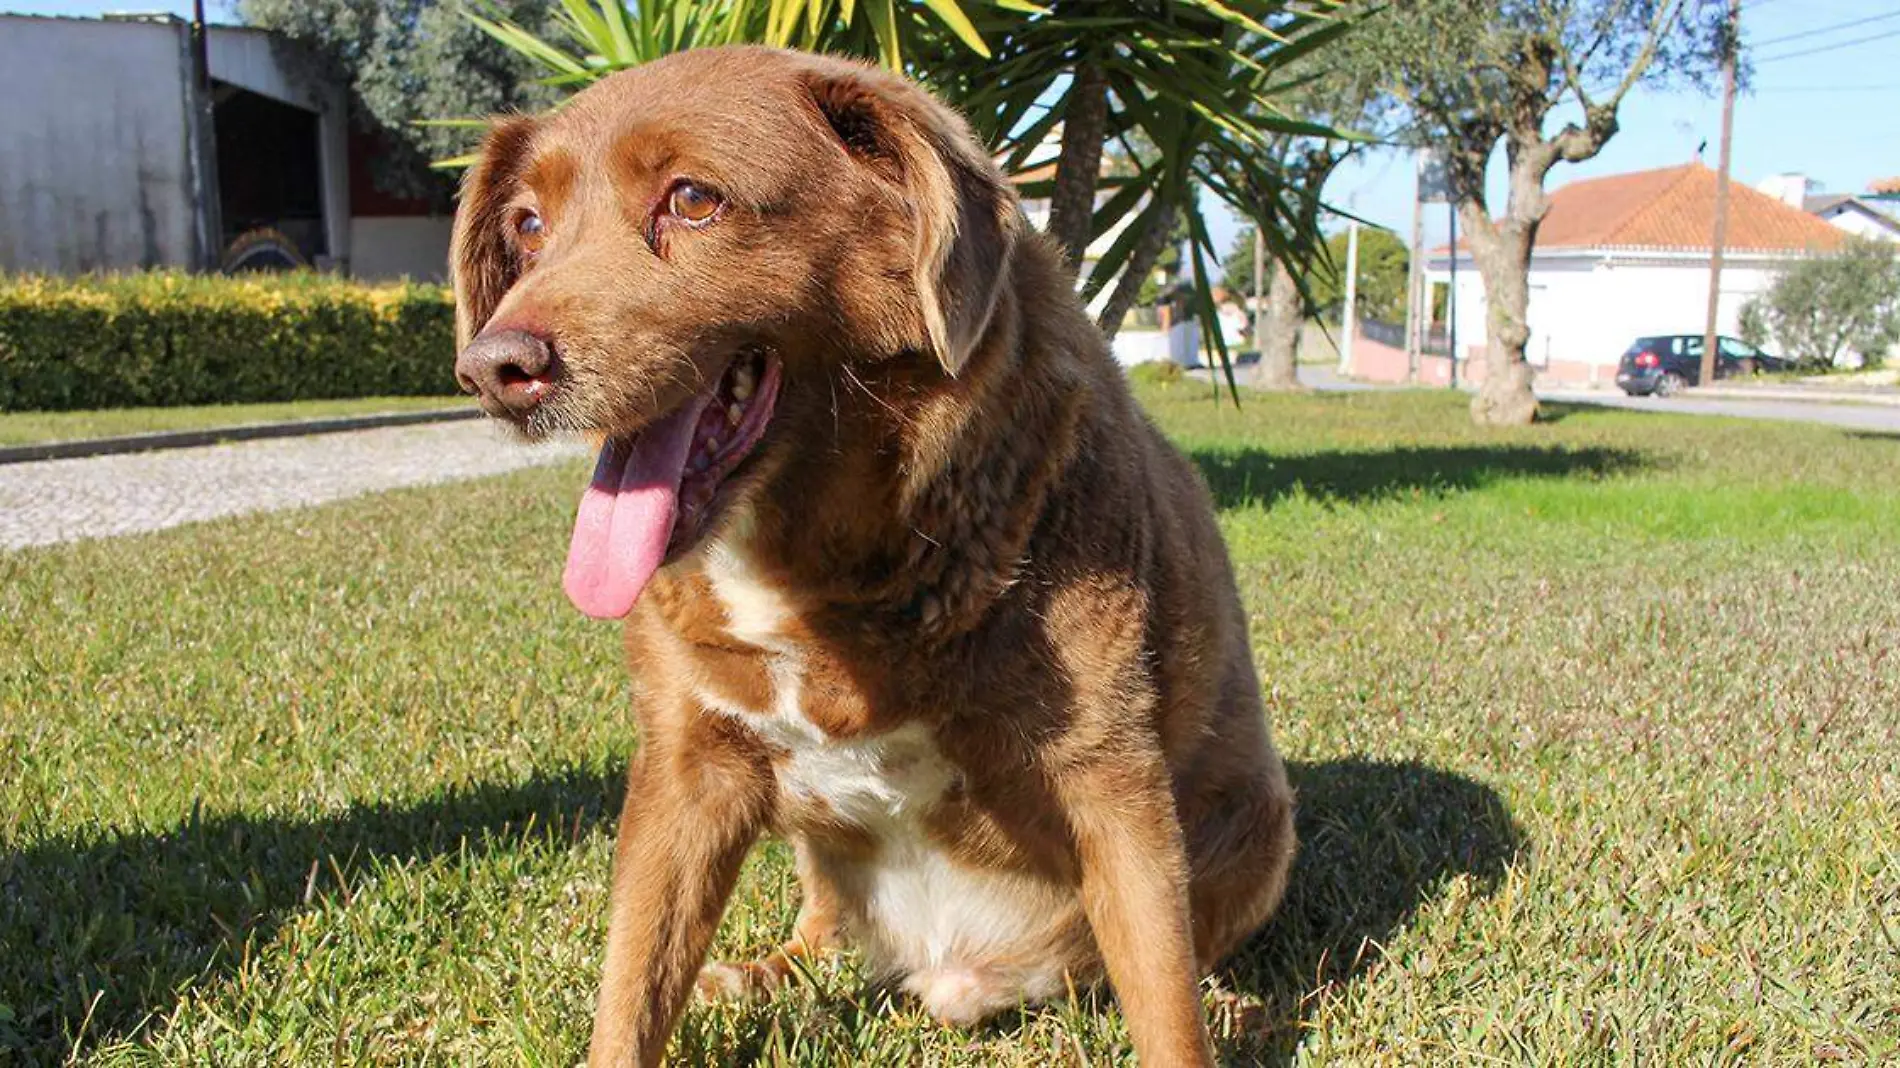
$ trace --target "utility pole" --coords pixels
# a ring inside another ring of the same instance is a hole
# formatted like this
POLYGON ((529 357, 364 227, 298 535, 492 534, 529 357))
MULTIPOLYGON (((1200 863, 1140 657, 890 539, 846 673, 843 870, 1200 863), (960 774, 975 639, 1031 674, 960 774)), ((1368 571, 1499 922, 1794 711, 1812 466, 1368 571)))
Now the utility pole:
POLYGON ((1343 376, 1351 373, 1356 325, 1356 283, 1359 236, 1359 225, 1357 219, 1348 219, 1348 241, 1339 372, 1343 376))
MULTIPOLYGON (((1265 316, 1262 297, 1264 288, 1265 254, 1264 225, 1256 220, 1253 247, 1253 272, 1252 303, 1250 308, 1249 327, 1255 352, 1259 355, 1264 355, 1265 316)), ((1261 219, 1272 218, 1268 212, 1261 212, 1261 219)))
POLYGON ((200 270, 216 272, 222 263, 222 229, 214 121, 213 87, 208 58, 208 28, 203 0, 194 0, 192 19, 188 27, 188 59, 190 71, 186 119, 188 146, 186 155, 188 184, 192 194, 194 267, 200 270))
POLYGON ((1423 153, 1418 153, 1415 169, 1415 189, 1407 285, 1408 291, 1406 330, 1407 382, 1416 384, 1430 321, 1429 312, 1424 295, 1423 242, 1423 227, 1424 193, 1421 173, 1425 158, 1423 153))
POLYGON ((1714 384, 1716 369, 1720 291, 1727 229, 1733 118, 1736 89, 1736 68, 1739 45, 1739 23, 1741 0, 1730 0, 1723 42, 1724 97, 1711 254, 1706 326, 1698 380, 1700 385, 1707 386, 1714 384))
POLYGON ((1459 259, 1456 202, 1448 198, 1447 203, 1449 227, 1449 281, 1447 293, 1447 323, 1449 358, 1449 388, 1458 389, 1458 343, 1457 320, 1458 264, 1459 259))

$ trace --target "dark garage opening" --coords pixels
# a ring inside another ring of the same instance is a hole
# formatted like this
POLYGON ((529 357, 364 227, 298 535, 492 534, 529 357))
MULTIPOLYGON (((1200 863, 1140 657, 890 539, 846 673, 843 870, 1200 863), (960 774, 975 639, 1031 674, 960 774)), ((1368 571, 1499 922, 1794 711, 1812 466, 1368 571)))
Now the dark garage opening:
POLYGON ((224 259, 228 269, 239 259, 248 268, 279 268, 298 265, 282 253, 293 250, 305 266, 328 254, 322 204, 319 117, 315 112, 283 103, 227 83, 214 83, 214 123, 224 259), (262 231, 277 231, 292 248, 274 252, 273 247, 281 244, 262 231), (242 238, 248 254, 232 246, 242 238))

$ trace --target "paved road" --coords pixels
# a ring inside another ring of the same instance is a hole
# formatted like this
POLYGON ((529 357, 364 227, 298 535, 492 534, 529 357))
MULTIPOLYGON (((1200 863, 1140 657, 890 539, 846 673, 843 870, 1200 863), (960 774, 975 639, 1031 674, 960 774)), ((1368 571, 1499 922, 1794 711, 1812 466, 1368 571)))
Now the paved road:
POLYGON ((1540 398, 1553 401, 1581 403, 1643 411, 1714 415, 1817 423, 1864 431, 1900 434, 1900 406, 1821 402, 1702 398, 1697 399, 1630 397, 1614 391, 1540 391, 1540 398))
POLYGON ((15 548, 153 530, 230 515, 303 507, 395 488, 470 479, 562 460, 580 453, 580 445, 523 446, 506 440, 498 428, 484 421, 400 427, 155 452, 0 466, 0 548, 15 548))
MULTIPOLYGON (((1629 397, 1616 390, 1539 390, 1541 400, 1587 404, 1633 410, 1807 422, 1865 431, 1900 434, 1900 406, 1842 403, 1714 398, 1677 398, 1629 397)), ((1398 388, 1342 379, 1329 367, 1307 364, 1300 369, 1301 380, 1311 388, 1326 391, 1356 391, 1385 388, 1398 388)))

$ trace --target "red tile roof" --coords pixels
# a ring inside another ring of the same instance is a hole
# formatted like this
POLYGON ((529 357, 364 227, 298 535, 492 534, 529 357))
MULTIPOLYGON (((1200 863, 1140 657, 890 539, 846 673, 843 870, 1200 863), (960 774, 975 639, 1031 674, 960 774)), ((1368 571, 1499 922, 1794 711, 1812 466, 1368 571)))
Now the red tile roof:
MULTIPOLYGON (((1704 252, 1711 248, 1717 175, 1699 162, 1672 167, 1572 182, 1553 192, 1537 237, 1537 249, 1614 248, 1704 252)), ((1747 186, 1730 181, 1727 249, 1734 251, 1801 252, 1837 249, 1845 240, 1845 232, 1818 218, 1747 186)))

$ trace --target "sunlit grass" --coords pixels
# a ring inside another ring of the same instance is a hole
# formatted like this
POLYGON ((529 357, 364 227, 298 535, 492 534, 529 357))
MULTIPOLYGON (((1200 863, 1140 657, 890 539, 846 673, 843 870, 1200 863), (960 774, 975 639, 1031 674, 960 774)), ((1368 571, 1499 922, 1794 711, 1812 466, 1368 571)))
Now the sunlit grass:
MULTIPOLYGON (((1900 464, 1900 441, 1816 428, 1574 409, 1554 425, 1498 434, 1470 428, 1460 399, 1436 394, 1251 398, 1237 414, 1189 383, 1145 393, 1150 409, 1210 473, 1251 615, 1268 704, 1301 797, 1302 852, 1283 914, 1220 975, 1227 1049, 1240 1064, 1301 1054, 1316 1063, 1876 1063, 1900 1056, 1900 464)), ((574 1063, 588 1031, 620 768, 634 744, 615 629, 582 620, 560 597, 558 578, 580 465, 0 558, 0 925, 0 1061, 119 1064, 574 1063)), ((942 1029, 864 981, 848 960, 760 1007, 693 1009, 674 1048, 680 1063, 1095 1064, 1133 1061, 1111 998, 1094 991, 969 1032, 942 1029)), ((757 854, 720 939, 721 954, 755 954, 786 935, 797 905, 783 848, 757 854)))

